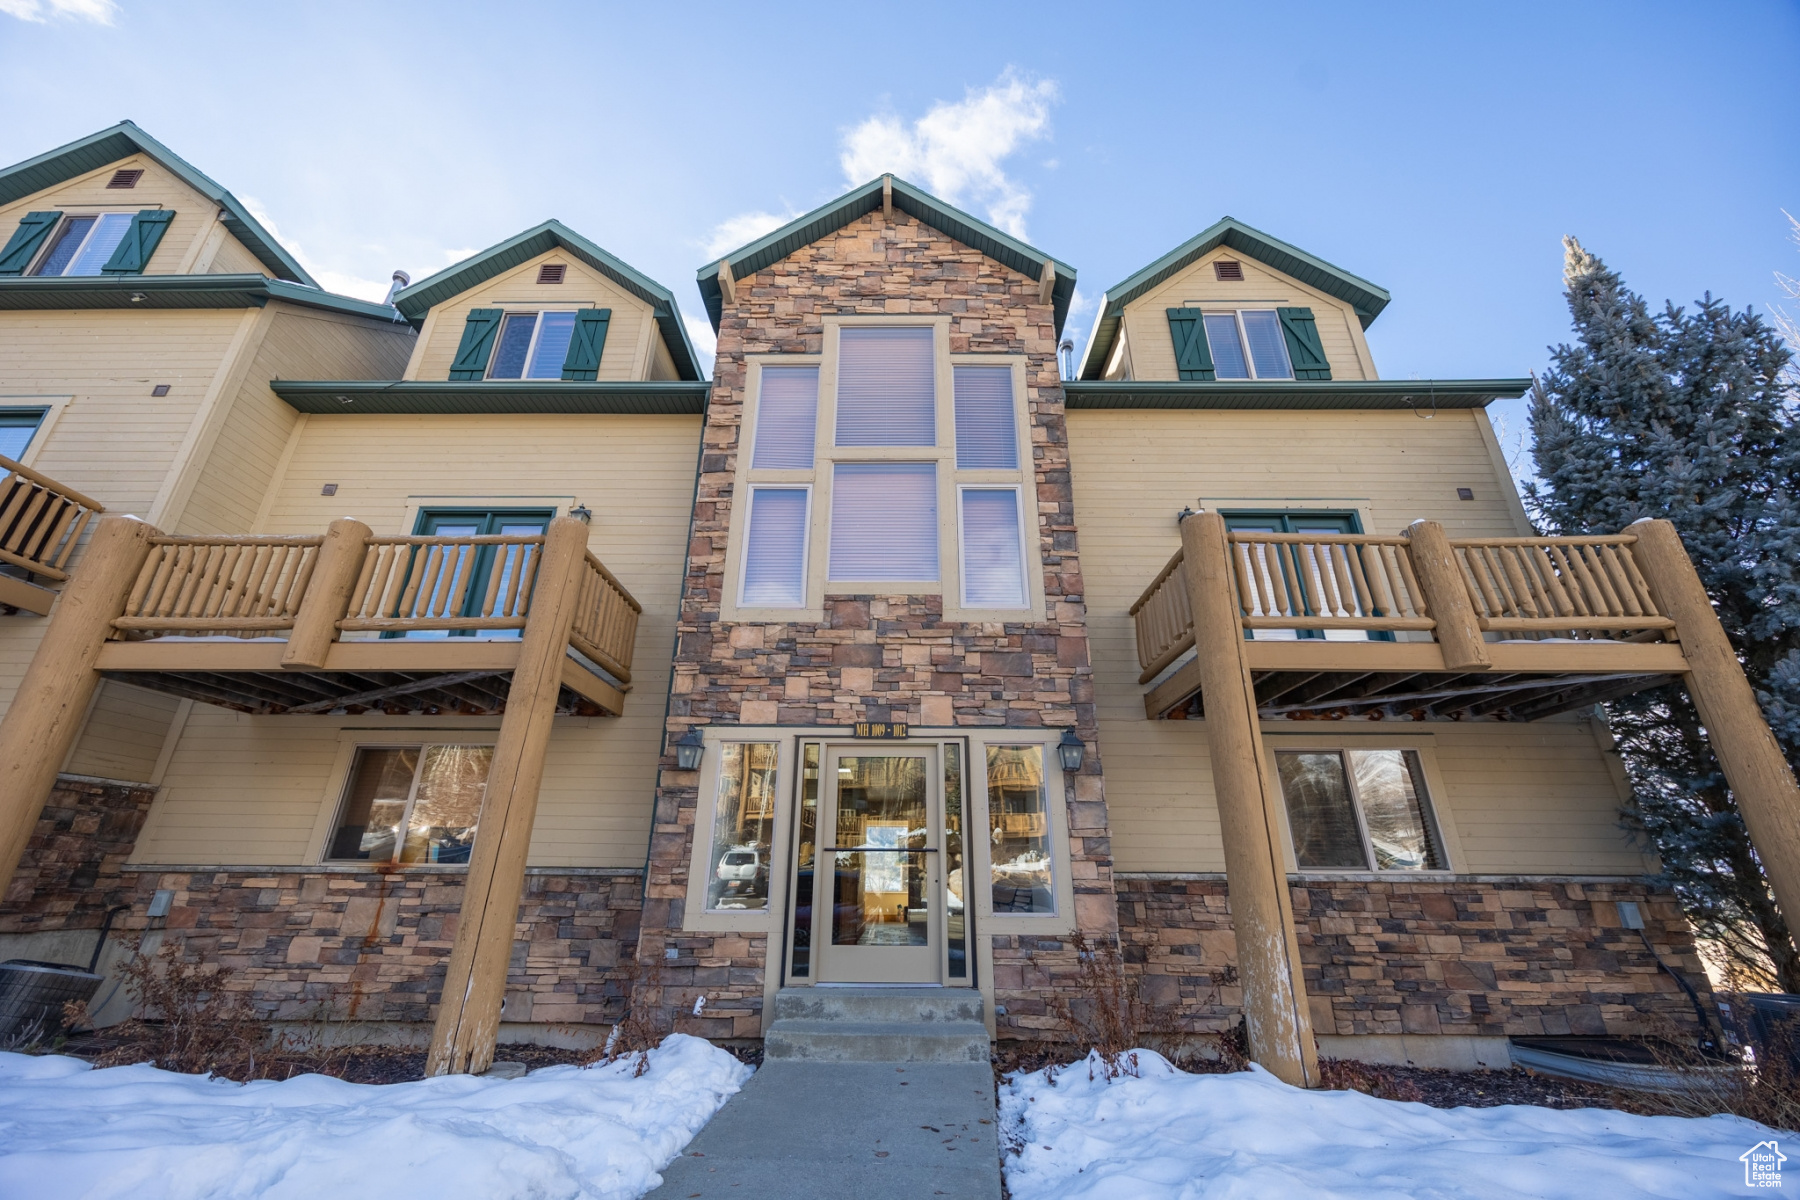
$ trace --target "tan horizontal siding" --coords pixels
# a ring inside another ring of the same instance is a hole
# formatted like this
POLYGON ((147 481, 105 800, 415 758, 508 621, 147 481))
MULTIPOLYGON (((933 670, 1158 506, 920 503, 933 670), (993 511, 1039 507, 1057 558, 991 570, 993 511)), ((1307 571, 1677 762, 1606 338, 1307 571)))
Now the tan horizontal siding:
POLYGON ((258 273, 268 274, 270 268, 227 232, 214 251, 209 262, 205 266, 204 273, 213 274, 258 273))
POLYGON ((175 697, 113 680, 103 682, 79 739, 65 769, 73 774, 149 783, 181 700, 175 697))
POLYGON ((612 312, 597 378, 602 381, 628 381, 646 379, 642 341, 650 306, 559 248, 540 256, 435 307, 424 339, 407 369, 406 378, 427 381, 445 381, 457 354, 469 310, 477 308, 504 308, 516 310, 606 308, 612 312), (563 263, 566 267, 563 284, 536 284, 539 265, 545 263, 563 263))

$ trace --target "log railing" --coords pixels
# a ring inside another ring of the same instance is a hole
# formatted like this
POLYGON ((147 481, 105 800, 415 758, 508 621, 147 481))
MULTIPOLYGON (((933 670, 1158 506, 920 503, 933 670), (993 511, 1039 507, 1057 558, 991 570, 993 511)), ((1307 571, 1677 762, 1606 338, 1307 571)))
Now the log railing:
MULTIPOLYGON (((510 634, 526 627, 545 543, 544 535, 456 536, 372 536, 364 539, 360 569, 336 627, 340 633, 386 635, 484 633, 510 634)), ((113 638, 169 636, 276 637, 293 628, 315 578, 323 537, 240 536, 156 537, 120 616, 113 621, 113 638)), ((569 640, 573 647, 624 684, 628 684, 640 604, 591 552, 582 565, 569 640)))
MULTIPOLYGON (((1514 637, 1641 638, 1674 629, 1674 622, 1658 610, 1633 554, 1634 534, 1593 537, 1461 539, 1449 542, 1479 626, 1483 632, 1514 637)), ((1339 534, 1286 534, 1246 531, 1229 533, 1230 573, 1244 629, 1332 630, 1432 632, 1437 627, 1415 573, 1410 538, 1339 534)), ((1182 553, 1176 553, 1129 610, 1135 622, 1141 684, 1155 678, 1195 645, 1182 553)))
POLYGON ((60 583, 66 580, 72 554, 87 526, 94 516, 105 511, 102 504, 5 456, 0 456, 0 561, 60 583))

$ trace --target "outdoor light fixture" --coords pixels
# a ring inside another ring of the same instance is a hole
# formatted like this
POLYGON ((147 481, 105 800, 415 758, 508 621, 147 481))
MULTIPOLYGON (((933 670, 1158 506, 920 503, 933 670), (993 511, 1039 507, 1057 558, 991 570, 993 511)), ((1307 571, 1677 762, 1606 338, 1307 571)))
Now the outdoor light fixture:
POLYGON ((677 741, 675 746, 678 769, 686 771, 697 770, 700 766, 704 750, 703 740, 696 729, 690 728, 677 741))
POLYGON ((1072 728, 1066 728, 1057 747, 1062 766, 1065 771, 1071 773, 1079 771, 1083 761, 1085 750, 1085 745, 1072 728))
POLYGON ((139 291, 130 292, 129 299, 131 303, 143 303, 147 298, 146 293, 139 291))
POLYGON ((592 514, 592 510, 585 505, 577 505, 569 510, 568 515, 585 523, 591 523, 592 514))

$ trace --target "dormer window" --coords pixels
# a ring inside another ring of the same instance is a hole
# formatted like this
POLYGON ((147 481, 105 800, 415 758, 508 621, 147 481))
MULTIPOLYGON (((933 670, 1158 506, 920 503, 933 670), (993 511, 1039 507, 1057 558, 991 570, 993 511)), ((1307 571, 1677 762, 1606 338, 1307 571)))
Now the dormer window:
POLYGON ((36 276, 98 276, 130 229, 135 214, 131 212, 106 213, 65 216, 49 240, 49 247, 30 274, 36 276))
POLYGON ((576 312, 571 311, 507 312, 499 338, 486 377, 495 380, 520 379, 561 379, 576 323, 576 312))
POLYGON ((1207 338, 1213 358, 1217 379, 1291 379, 1293 375, 1276 311, 1272 310, 1240 310, 1222 313, 1207 312, 1204 317, 1207 338))

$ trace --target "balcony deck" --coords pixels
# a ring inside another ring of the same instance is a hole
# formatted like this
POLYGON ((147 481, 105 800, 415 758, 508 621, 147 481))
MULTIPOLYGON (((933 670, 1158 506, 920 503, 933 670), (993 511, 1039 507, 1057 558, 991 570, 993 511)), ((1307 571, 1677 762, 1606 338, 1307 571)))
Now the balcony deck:
MULTIPOLYGON (((158 537, 95 664, 103 675, 148 688, 252 714, 397 713, 489 715, 504 711, 512 674, 519 663, 545 540, 543 536, 365 537, 351 550, 356 575, 337 583, 318 570, 326 537, 158 537), (297 664, 289 639, 304 614, 326 608, 332 636, 318 660, 297 664)), ((556 712, 567 715, 620 715, 630 685, 632 650, 640 606, 591 552, 581 570, 562 668, 556 712)))
MULTIPOLYGON (((1228 535, 1229 561, 1225 565, 1248 641, 1243 649, 1261 719, 1347 718, 1536 720, 1666 683, 1689 670, 1671 619, 1660 611, 1633 555, 1634 536, 1449 540, 1436 612, 1421 581, 1420 547, 1409 537, 1241 532, 1228 535), (1445 652, 1439 618, 1465 620, 1477 633, 1481 662, 1463 662, 1445 652)), ((1133 607, 1146 713, 1151 719, 1203 717, 1189 596, 1178 552, 1133 607)))
POLYGON ((32 581, 34 576, 56 585, 66 582, 75 549, 90 521, 105 508, 99 503, 57 481, 0 454, 0 564, 13 570, 0 572, 0 605, 47 616, 57 593, 54 588, 32 581))

